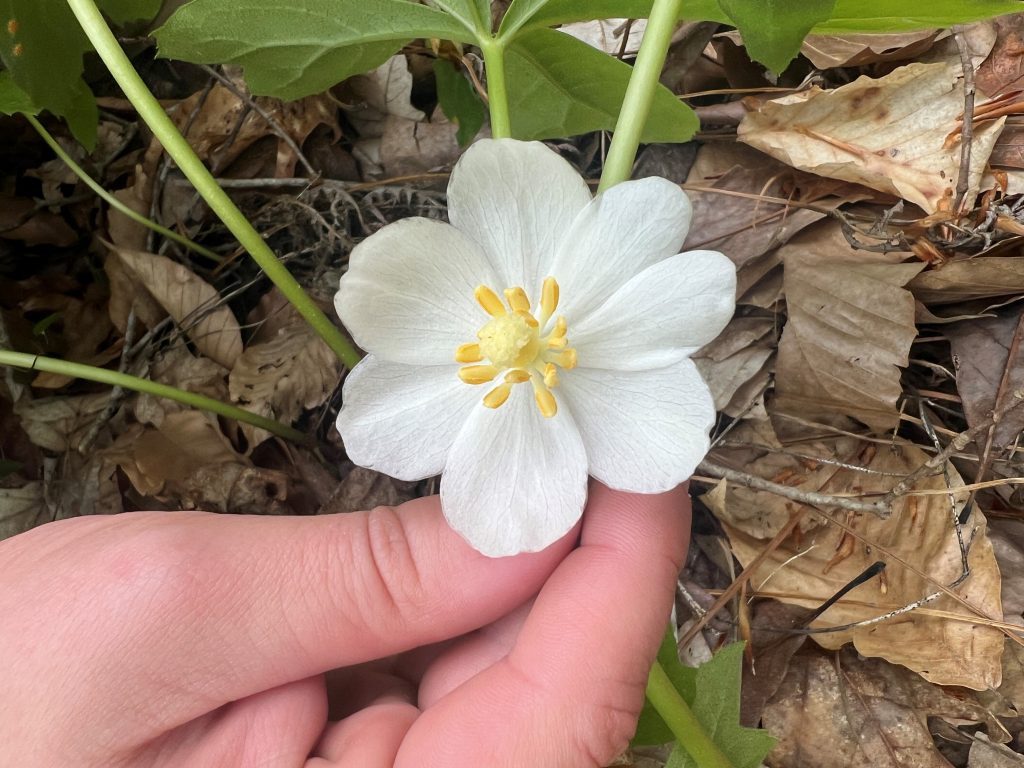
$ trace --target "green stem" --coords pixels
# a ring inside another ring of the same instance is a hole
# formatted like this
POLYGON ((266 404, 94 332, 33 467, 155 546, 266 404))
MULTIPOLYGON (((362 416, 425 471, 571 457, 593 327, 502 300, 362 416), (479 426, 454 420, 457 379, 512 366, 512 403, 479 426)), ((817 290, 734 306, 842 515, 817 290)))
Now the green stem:
POLYGON ((305 434, 285 424, 227 404, 217 400, 138 377, 102 368, 20 352, 0 349, 0 364, 23 369, 43 371, 106 384, 171 400, 260 428, 285 439, 302 444, 308 443, 309 439, 305 434))
POLYGON ((165 227, 155 222, 134 210, 110 193, 88 175, 70 156, 56 140, 34 116, 23 112, 24 116, 58 157, 86 185, 113 208, 132 220, 154 231, 215 262, 223 261, 220 255, 165 227))
POLYGON ((505 70, 505 50, 503 41, 493 36, 479 42, 484 61, 487 84, 487 92, 492 134, 493 138, 508 138, 512 136, 505 70))
POLYGON ((675 688, 661 665, 656 661, 649 676, 646 693, 648 699, 675 735, 678 745, 685 749, 700 768, 733 768, 732 763, 720 750, 688 705, 675 688))
POLYGON ((67 0, 89 40, 126 96, 181 170, 208 204, 286 298, 330 347, 344 364, 351 369, 362 357, 306 293, 266 244, 258 233, 220 187, 143 82, 120 46, 93 0, 67 0))
POLYGON ((598 189, 602 191, 630 177, 642 134, 665 61, 669 45, 680 15, 682 0, 654 0, 650 16, 624 98, 598 189))

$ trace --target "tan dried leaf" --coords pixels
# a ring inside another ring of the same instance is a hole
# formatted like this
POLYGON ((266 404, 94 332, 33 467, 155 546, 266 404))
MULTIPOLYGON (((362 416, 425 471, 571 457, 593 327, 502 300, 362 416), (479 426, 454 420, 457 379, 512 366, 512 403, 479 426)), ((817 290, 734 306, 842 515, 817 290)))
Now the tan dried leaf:
POLYGON ((838 415, 854 417, 876 430, 888 430, 898 422, 897 401, 901 393, 899 366, 907 366, 910 346, 916 336, 913 295, 902 287, 925 265, 915 264, 860 263, 837 259, 827 260, 795 251, 785 257, 784 285, 789 317, 781 338, 776 366, 776 411, 793 414, 806 419, 838 415))
MULTIPOLYGON (((248 409, 265 416, 290 424, 306 409, 315 408, 322 404, 334 389, 340 378, 340 363, 328 346, 307 324, 296 315, 292 322, 278 329, 275 336, 268 341, 251 344, 237 360, 229 376, 228 386, 231 399, 248 409)), ((242 428, 252 447, 270 436, 266 431, 242 424, 242 428)))
MULTIPOLYGON (((150 380, 186 391, 226 402, 228 398, 227 377, 228 371, 208 357, 196 357, 182 344, 163 350, 154 360, 147 375, 150 380)), ((166 414, 191 409, 190 407, 167 399, 141 393, 134 400, 133 411, 136 418, 140 423, 160 426, 166 414)))
POLYGON ((415 497, 415 482, 400 481, 377 472, 360 467, 354 467, 336 489, 321 511, 322 514, 328 514, 366 510, 381 506, 396 506, 415 497))
POLYGON ((45 506, 42 484, 38 482, 29 482, 19 488, 0 488, 0 539, 8 538, 27 530, 48 519, 44 514, 45 506))
POLYGON ((14 411, 20 420, 21 425, 34 445, 53 451, 62 452, 75 449, 92 426, 95 419, 110 400, 106 392, 86 395, 39 398, 30 400, 23 398, 14 405, 14 411))
MULTIPOLYGON (((751 581, 760 590, 787 602, 814 609, 878 560, 887 564, 883 575, 865 584, 825 612, 812 626, 833 627, 872 619, 920 599, 955 580, 961 573, 960 553, 951 520, 950 494, 906 496, 895 502, 892 516, 885 521, 872 514, 835 511, 833 517, 856 533, 855 537, 832 521, 799 537, 791 536, 757 566, 751 581)), ((906 666, 932 682, 981 690, 999 686, 1004 636, 997 629, 971 621, 977 614, 947 595, 922 608, 876 624, 812 636, 821 646, 834 649, 852 641, 860 653, 906 666), (956 619, 935 615, 932 610, 957 615, 956 619)), ((838 468, 819 490, 834 495, 883 494, 899 479, 927 461, 928 455, 914 445, 894 445, 863 453, 852 462, 866 471, 838 468)), ((976 510, 963 526, 964 537, 971 540, 969 559, 971 575, 953 592, 987 617, 1001 621, 1000 576, 983 515, 976 510)), ((768 535, 754 536, 724 522, 735 555, 745 567, 764 551, 768 535)), ((752 516, 759 505, 779 504, 770 494, 749 491, 744 494, 729 494, 725 499, 732 519, 752 516)), ((946 489, 942 474, 923 478, 914 490, 946 489)), ((747 470, 766 478, 765 469, 755 460, 747 470)), ((955 494, 956 513, 962 510, 967 493, 955 494)), ((805 507, 802 514, 828 520, 813 507, 805 507)), ((950 468, 951 488, 963 486, 959 476, 950 468)), ((804 445, 787 446, 794 453, 807 454, 804 445)), ((789 509, 800 511, 802 504, 789 501, 789 509)), ((790 459, 796 471, 802 466, 794 459, 790 459)))
POLYGON ((937 749, 927 725, 929 715, 959 722, 984 722, 991 733, 1004 733, 997 720, 967 693, 947 690, 928 683, 904 669, 874 659, 861 659, 847 649, 836 655, 802 652, 793 658, 786 678, 764 711, 763 726, 780 740, 765 762, 772 768, 947 768, 951 766, 937 749))
MULTIPOLYGON (((767 102, 745 115, 737 131, 739 139, 799 169, 860 184, 904 198, 931 213, 949 205, 957 182, 960 160, 960 143, 947 141, 964 109, 964 95, 960 63, 908 64, 879 79, 864 77, 830 92, 816 88, 767 102)), ((977 126, 971 145, 969 194, 976 194, 986 163, 1006 118, 977 126)))
POLYGON ((578 22, 562 25, 559 30, 607 54, 625 57, 635 56, 638 51, 647 23, 645 18, 632 20, 624 18, 610 18, 578 22), (628 39, 623 39, 628 30, 628 39))
POLYGON ((930 48, 935 40, 947 34, 939 30, 919 30, 910 32, 883 34, 807 35, 800 50, 817 68, 849 67, 884 61, 904 61, 913 59, 930 48))
POLYGON ((765 317, 735 317, 718 337, 695 354, 693 360, 712 393, 717 410, 722 410, 735 417, 747 402, 733 402, 739 392, 745 391, 746 385, 756 378, 766 384, 769 377, 767 364, 774 351, 774 319, 765 317))
POLYGON ((931 269, 918 275, 907 285, 917 299, 927 305, 943 305, 984 298, 1015 295, 1024 292, 1024 257, 1015 256, 982 257, 950 262, 937 269, 931 269))
POLYGON ((141 251, 111 247, 161 306, 173 317, 200 352, 226 368, 231 368, 242 353, 242 343, 240 327, 230 308, 225 305, 214 288, 183 265, 163 256, 141 251))

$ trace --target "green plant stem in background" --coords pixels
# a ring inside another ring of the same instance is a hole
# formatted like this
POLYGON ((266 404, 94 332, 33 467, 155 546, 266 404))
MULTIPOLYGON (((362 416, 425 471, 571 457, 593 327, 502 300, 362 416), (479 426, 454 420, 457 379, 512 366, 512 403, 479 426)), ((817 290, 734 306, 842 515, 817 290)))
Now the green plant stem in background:
POLYGON ((102 368, 20 352, 0 349, 0 364, 23 369, 43 371, 106 384, 171 400, 260 428, 285 439, 302 444, 310 442, 305 434, 287 425, 214 399, 134 376, 102 368))
POLYGON ((178 243, 200 255, 218 263, 223 260, 220 255, 153 221, 132 209, 106 190, 86 173, 64 150, 56 140, 34 116, 23 113, 26 119, 65 165, 86 185, 113 208, 132 220, 178 243))
POLYGON ((680 15, 682 0, 655 0, 651 12, 629 83, 627 87, 598 189, 602 191, 630 177, 642 134, 665 61, 669 45, 680 15))
POLYGON ((700 768, 733 768, 732 763, 721 751, 677 691, 661 665, 656 662, 649 677, 646 692, 647 698, 676 736, 678 744, 690 755, 700 768))
MULTIPOLYGON (((669 45, 680 15, 682 0, 654 0, 649 20, 625 94, 598 189, 602 191, 630 178, 642 134, 665 61, 669 45)), ((672 731, 679 746, 688 752, 700 768, 732 768, 730 761, 723 755, 685 701, 674 688, 663 667, 656 659, 650 673, 646 694, 651 704, 672 731)))
POLYGON ((511 138, 511 124, 505 72, 505 51, 504 44, 500 39, 492 37, 479 42, 484 61, 487 86, 488 106, 490 114, 492 137, 497 138, 511 138))
POLYGON ((143 82, 120 46, 93 0, 67 0, 86 35, 108 69, 138 113, 195 188, 269 278, 347 367, 352 368, 362 356, 311 299, 217 183, 143 82))

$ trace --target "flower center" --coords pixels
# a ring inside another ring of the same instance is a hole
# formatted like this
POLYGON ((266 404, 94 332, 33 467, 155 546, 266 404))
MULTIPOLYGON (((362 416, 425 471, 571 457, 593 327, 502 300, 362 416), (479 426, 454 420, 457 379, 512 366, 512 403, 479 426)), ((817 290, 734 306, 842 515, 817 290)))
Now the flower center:
POLYGON ((539 318, 533 315, 529 299, 521 286, 504 290, 507 307, 493 290, 483 285, 477 287, 473 295, 491 319, 483 325, 477 334, 478 342, 460 345, 454 354, 458 363, 474 363, 459 369, 459 377, 466 383, 476 385, 490 382, 503 373, 503 382, 488 392, 483 399, 485 406, 496 409, 506 402, 515 384, 531 381, 538 408, 545 417, 553 417, 557 411, 557 404, 551 389, 559 385, 558 369, 570 370, 577 365, 576 351, 568 347, 567 326, 564 317, 558 317, 549 332, 543 333, 558 304, 560 288, 553 277, 547 277, 542 285, 539 318))

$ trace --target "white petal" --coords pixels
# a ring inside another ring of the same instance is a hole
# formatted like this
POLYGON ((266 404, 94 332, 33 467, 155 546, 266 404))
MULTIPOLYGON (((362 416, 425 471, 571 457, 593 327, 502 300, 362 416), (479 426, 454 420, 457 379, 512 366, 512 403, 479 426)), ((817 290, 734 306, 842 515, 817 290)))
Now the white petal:
POLYGON ((651 265, 678 253, 687 233, 692 216, 692 207, 685 193, 676 185, 664 179, 653 177, 621 183, 598 195, 576 219, 557 253, 551 274, 560 282, 562 302, 559 312, 572 324, 600 305, 631 277, 651 265))
POLYGON ((709 448, 708 433, 715 420, 715 411, 711 395, 692 361, 685 359, 669 367, 646 371, 630 372, 578 368, 564 374, 560 388, 573 413, 585 443, 591 475, 612 488, 639 493, 656 493, 671 489, 690 476, 709 448))
POLYGON ((454 443, 441 482, 441 503, 448 522, 477 550, 493 558, 544 549, 564 534, 579 520, 586 500, 587 462, 581 437, 568 408, 562 407, 552 419, 544 418, 536 407, 529 384, 516 385, 508 401, 497 409, 475 406, 454 443))
POLYGON ((450 225, 422 218, 409 218, 390 224, 362 242, 352 251, 348 270, 342 278, 335 299, 336 311, 359 346, 380 358, 408 364, 437 365, 454 362, 454 353, 458 345, 474 341, 476 332, 489 319, 474 299, 473 292, 478 285, 493 283, 495 276, 480 248, 450 225))
POLYGON ((649 267, 621 287, 610 299, 580 322, 569 325, 569 342, 577 349, 579 366, 625 370, 641 370, 666 366, 683 359, 718 335, 731 318, 735 307, 736 270, 732 262, 722 254, 714 251, 691 251, 671 257, 649 267))
POLYGON ((448 452, 474 403, 480 402, 484 392, 461 381, 457 375, 459 366, 454 364, 424 367, 390 363, 368 355, 348 375, 343 388, 343 405, 337 420, 337 427, 343 439, 348 456, 354 463, 403 480, 417 480, 436 475, 443 469, 448 452))
POLYGON ((499 292, 506 287, 522 286, 532 300, 537 298, 541 281, 547 274, 559 244, 576 216, 592 200, 587 184, 569 163, 541 143, 503 140, 479 140, 470 147, 453 170, 448 189, 449 218, 451 223, 479 244, 491 258, 501 284, 490 286, 499 292))

